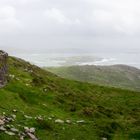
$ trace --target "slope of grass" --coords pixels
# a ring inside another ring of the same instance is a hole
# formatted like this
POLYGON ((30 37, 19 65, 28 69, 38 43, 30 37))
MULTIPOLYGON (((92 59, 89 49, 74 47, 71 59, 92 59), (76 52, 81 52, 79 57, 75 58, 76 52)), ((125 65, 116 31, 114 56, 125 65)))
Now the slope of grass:
MULTIPOLYGON (((101 140, 102 138, 106 138, 110 140, 119 140, 140 139, 140 117, 140 93, 127 90, 120 90, 122 89, 104 87, 86 83, 78 82, 61 78, 51 73, 41 69, 26 62, 20 59, 9 57, 9 82, 7 86, 0 90, 0 115, 5 112, 7 116, 13 114, 12 110, 15 109, 17 110, 16 116, 16 120, 12 123, 15 127, 21 130, 23 129, 23 126, 34 127, 36 128, 36 133, 38 138, 42 140, 75 140, 101 140), (55 119, 67 120, 71 120, 71 124, 65 123, 59 124, 55 123, 55 119), (40 120, 36 120, 35 117, 40 116, 44 119, 40 120), (24 115, 32 116, 28 120, 24 115), (85 121, 82 123, 76 123, 81 120, 85 121)), ((13 140, 20 139, 16 136, 9 136, 0 131, 0 140, 13 140)))
POLYGON ((92 66, 87 65, 83 66, 76 66, 62 67, 58 67, 44 68, 47 69, 49 71, 54 73, 61 77, 74 80, 86 82, 102 85, 107 86, 120 87, 118 88, 130 89, 140 91, 140 70, 136 68, 124 65, 105 66, 92 66))

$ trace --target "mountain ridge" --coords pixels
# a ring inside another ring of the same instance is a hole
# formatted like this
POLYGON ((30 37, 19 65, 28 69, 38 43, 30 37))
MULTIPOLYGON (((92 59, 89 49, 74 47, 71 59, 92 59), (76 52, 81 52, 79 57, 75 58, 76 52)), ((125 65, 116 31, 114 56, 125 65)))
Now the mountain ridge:
POLYGON ((92 83, 101 85, 108 86, 117 87, 127 89, 136 90, 140 91, 140 69, 131 66, 119 64, 117 65, 105 66, 87 65, 80 66, 58 67, 49 67, 44 69, 48 69, 47 70, 54 73, 61 77, 65 78, 79 81, 92 83))

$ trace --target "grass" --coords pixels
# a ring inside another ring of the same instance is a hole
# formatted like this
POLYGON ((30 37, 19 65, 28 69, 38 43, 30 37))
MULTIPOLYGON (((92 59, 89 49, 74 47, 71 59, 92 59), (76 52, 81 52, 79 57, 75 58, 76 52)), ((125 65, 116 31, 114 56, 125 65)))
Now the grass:
POLYGON ((43 68, 45 69, 56 74, 61 77, 73 80, 92 83, 107 86, 117 87, 120 88, 127 89, 140 91, 140 70, 136 68, 124 65, 105 66, 94 66, 87 65, 83 66, 71 66, 65 67, 67 66, 61 67, 55 67, 43 68))
MULTIPOLYGON (((0 90, 0 115, 4 112, 8 115, 13 114, 12 110, 15 109, 19 111, 16 114, 17 118, 12 124, 17 128, 21 130, 24 128, 22 126, 35 127, 37 136, 42 140, 73 140, 71 139, 80 140, 99 140, 104 137, 110 140, 128 140, 134 138, 138 140, 140 139, 140 117, 140 93, 132 91, 106 87, 86 83, 63 79, 49 72, 28 63, 20 59, 9 57, 9 74, 14 76, 14 78, 9 78, 9 82, 7 86, 0 90), (55 123, 55 119, 61 119, 65 121, 68 119, 73 123, 70 124, 65 123, 63 124, 59 124, 55 123), (36 120, 35 117, 42 115, 43 120, 36 120), (75 121, 83 120, 86 122, 81 124, 75 121), (32 119, 28 119, 23 116, 27 115, 32 117, 32 119), (19 123, 22 127, 18 127, 19 123)), ((1 132, 0 133, 0 140, 15 140, 19 138, 15 136, 11 137, 1 132)))

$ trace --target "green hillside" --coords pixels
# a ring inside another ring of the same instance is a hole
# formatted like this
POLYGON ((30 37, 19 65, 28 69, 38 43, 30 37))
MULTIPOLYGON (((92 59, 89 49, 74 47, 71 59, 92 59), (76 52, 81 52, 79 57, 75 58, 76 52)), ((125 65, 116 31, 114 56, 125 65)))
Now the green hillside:
POLYGON ((103 66, 94 66, 87 65, 83 66, 77 66, 63 67, 59 67, 45 68, 48 70, 56 74, 61 77, 74 80, 86 82, 102 85, 107 86, 119 87, 120 88, 136 90, 140 91, 140 69, 124 65, 103 66))
MULTIPOLYGON (((0 90, 0 120, 5 117, 8 121, 4 126, 5 130, 0 130, 0 140, 19 140, 19 136, 24 135, 25 127, 35 128, 35 135, 38 139, 43 140, 111 140, 129 140, 133 139, 138 140, 140 139, 140 93, 132 91, 127 90, 123 90, 115 88, 110 88, 86 83, 63 79, 36 66, 30 64, 20 59, 9 57, 9 82, 7 86, 0 90), (14 130, 10 128, 18 129, 18 131, 14 132, 15 136, 10 136, 10 132, 14 130), (9 118, 13 118, 11 122, 9 118)), ((30 139, 25 134, 25 139, 30 139)), ((2 126, 0 121, 0 128, 2 126)))

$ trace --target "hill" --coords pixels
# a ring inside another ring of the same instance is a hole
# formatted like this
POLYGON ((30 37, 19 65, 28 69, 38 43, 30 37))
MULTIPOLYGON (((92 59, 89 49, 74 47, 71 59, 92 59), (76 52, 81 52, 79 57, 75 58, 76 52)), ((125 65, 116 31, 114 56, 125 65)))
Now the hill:
POLYGON ((56 74, 61 77, 74 80, 86 82, 102 85, 107 86, 119 87, 120 88, 136 90, 140 91, 140 69, 139 69, 125 65, 121 65, 103 66, 86 65, 84 66, 79 66, 61 67, 56 67, 46 68, 47 70, 52 72, 56 74))
POLYGON ((61 78, 51 73, 29 63, 17 58, 9 57, 8 63, 9 65, 9 77, 8 84, 4 88, 0 89, 0 140, 15 140, 24 139, 28 139, 37 140, 37 138, 41 140, 87 140, 121 140, 140 139, 140 93, 132 91, 115 88, 107 87, 100 86, 82 82, 78 82, 61 78))

